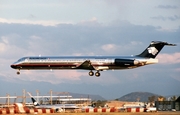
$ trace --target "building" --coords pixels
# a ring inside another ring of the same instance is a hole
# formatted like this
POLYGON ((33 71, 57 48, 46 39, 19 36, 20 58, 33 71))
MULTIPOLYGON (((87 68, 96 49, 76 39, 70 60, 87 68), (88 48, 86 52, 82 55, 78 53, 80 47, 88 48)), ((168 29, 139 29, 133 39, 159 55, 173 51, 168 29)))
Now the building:
POLYGON ((155 105, 157 109, 157 110, 162 111, 170 110, 175 109, 176 111, 180 111, 180 96, 174 101, 155 101, 155 105))
POLYGON ((178 111, 180 111, 180 95, 175 102, 175 109, 178 111))

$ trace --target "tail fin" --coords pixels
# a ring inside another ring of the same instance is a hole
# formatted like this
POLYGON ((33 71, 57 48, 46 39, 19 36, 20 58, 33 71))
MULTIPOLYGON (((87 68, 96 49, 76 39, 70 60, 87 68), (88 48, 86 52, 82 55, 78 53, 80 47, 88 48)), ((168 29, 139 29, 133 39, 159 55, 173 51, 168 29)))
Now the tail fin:
POLYGON ((151 58, 155 58, 161 50, 165 45, 172 46, 176 46, 176 44, 170 44, 166 42, 158 41, 152 41, 150 44, 141 54, 140 54, 136 56, 151 58))
POLYGON ((27 92, 27 94, 31 97, 32 103, 33 101, 34 106, 39 106, 40 104, 35 100, 31 94, 32 93, 27 92))

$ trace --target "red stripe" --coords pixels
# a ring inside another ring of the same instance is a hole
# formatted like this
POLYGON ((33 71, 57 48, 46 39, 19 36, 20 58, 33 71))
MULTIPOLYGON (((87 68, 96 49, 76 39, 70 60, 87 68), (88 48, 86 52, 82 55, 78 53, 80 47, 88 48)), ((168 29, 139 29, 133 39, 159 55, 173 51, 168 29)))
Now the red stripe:
POLYGON ((38 112, 38 109, 36 108, 34 108, 34 112, 38 112))
POLYGON ((6 110, 6 114, 10 114, 10 110, 7 108, 6 110))
POLYGON ((85 111, 87 113, 89 113, 89 108, 86 108, 85 111))
POLYGON ((111 108, 110 111, 111 112, 115 112, 115 108, 111 108))
POLYGON ((44 108, 42 108, 42 113, 46 113, 46 109, 44 108))
POLYGON ((140 112, 140 108, 136 108, 136 112, 140 112))
POLYGON ((127 108, 127 112, 131 112, 131 108, 127 108))
POLYGON ((94 112, 98 112, 98 109, 96 108, 94 108, 94 112))
POLYGON ((102 112, 106 112, 106 108, 102 108, 102 112))

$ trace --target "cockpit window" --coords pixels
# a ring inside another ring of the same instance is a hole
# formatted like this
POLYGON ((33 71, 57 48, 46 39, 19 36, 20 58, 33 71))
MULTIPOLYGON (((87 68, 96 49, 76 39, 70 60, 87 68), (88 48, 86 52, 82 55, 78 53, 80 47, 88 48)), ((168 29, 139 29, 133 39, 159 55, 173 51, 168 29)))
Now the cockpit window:
POLYGON ((50 58, 42 57, 24 57, 18 60, 18 62, 19 62, 31 60, 41 60, 39 59, 43 60, 48 59, 50 58))
POLYGON ((20 59, 19 58, 18 62, 23 61, 28 58, 26 57, 24 57, 20 59))

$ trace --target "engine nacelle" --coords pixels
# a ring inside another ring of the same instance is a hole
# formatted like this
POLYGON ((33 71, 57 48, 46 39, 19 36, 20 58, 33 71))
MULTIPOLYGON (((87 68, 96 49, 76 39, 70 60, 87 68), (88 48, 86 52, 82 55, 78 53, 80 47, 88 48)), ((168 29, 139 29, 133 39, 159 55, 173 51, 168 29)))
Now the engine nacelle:
POLYGON ((115 65, 122 66, 133 66, 141 64, 140 63, 140 62, 136 60, 126 59, 115 59, 115 65))

